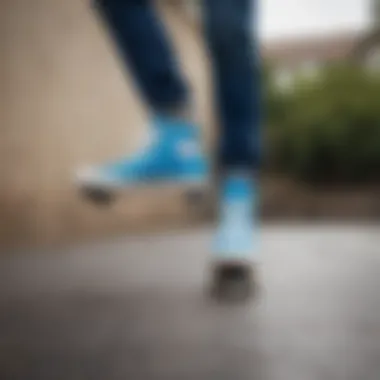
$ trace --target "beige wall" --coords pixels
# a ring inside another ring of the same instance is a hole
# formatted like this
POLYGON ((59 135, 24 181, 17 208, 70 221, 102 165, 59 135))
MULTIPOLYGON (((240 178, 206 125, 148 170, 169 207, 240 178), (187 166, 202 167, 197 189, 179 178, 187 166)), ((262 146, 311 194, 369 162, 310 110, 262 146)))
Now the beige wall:
MULTIPOLYGON (((180 206, 169 209, 167 195, 163 194, 133 195, 110 210, 97 210, 79 200, 70 182, 70 175, 78 164, 100 160, 123 153, 126 149, 133 150, 144 136, 145 130, 141 126, 146 119, 144 107, 139 101, 128 77, 124 74, 101 23, 95 16, 87 3, 79 0, 1 0, 0 5, 0 95, 1 99, 0 154, 0 245, 60 242, 96 234, 123 231, 152 218, 177 217, 183 210, 180 206)), ((164 9, 164 14, 179 50, 182 63, 193 84, 202 118, 206 125, 210 125, 208 86, 205 68, 206 60, 195 31, 182 19, 174 17, 170 9, 164 9)))

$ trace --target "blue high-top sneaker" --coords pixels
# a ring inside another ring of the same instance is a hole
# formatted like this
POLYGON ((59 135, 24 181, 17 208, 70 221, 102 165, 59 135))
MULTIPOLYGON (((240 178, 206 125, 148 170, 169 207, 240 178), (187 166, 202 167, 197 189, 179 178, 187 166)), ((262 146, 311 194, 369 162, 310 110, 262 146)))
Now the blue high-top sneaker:
POLYGON ((257 234, 254 234, 257 227, 255 222, 257 201, 254 181, 247 175, 237 173, 226 176, 221 185, 220 200, 220 212, 213 250, 212 264, 211 291, 212 295, 218 299, 238 301, 244 301, 257 294, 259 288, 256 267, 258 260, 257 234))
POLYGON ((78 187, 106 191, 118 190, 145 185, 151 186, 164 184, 179 185, 194 189, 203 188, 208 179, 208 166, 205 156, 202 152, 199 129, 191 123, 177 119, 166 117, 157 117, 153 119, 151 139, 150 143, 135 155, 99 165, 87 167, 78 171, 76 176, 78 187))
POLYGON ((219 212, 220 212, 213 250, 213 260, 217 263, 250 264, 258 261, 257 250, 258 252, 256 229, 258 228, 256 219, 257 207, 257 190, 252 176, 236 173, 227 175, 221 185, 219 204, 219 212))

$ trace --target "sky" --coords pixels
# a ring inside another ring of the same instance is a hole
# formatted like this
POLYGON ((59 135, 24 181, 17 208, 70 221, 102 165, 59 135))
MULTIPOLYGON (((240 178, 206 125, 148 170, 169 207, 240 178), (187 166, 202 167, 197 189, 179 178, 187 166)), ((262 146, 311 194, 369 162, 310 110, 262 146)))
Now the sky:
POLYGON ((354 29, 361 29, 367 25, 369 20, 369 0, 259 0, 259 8, 260 22, 259 29, 262 39, 268 39, 315 34, 322 34, 341 30, 354 29))

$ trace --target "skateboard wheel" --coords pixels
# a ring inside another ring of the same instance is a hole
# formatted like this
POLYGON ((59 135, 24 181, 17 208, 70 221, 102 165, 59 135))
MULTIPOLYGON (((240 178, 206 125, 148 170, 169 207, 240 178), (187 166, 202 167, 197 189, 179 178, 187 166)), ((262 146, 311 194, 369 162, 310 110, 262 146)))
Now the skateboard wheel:
POLYGON ((243 302, 251 298, 255 293, 257 288, 256 279, 254 275, 254 268, 247 263, 216 263, 212 269, 211 290, 211 296, 218 301, 243 301, 243 302))
POLYGON ((81 193, 84 198, 93 203, 99 206, 109 206, 115 199, 115 195, 111 192, 106 190, 95 188, 86 187, 81 189, 81 193))

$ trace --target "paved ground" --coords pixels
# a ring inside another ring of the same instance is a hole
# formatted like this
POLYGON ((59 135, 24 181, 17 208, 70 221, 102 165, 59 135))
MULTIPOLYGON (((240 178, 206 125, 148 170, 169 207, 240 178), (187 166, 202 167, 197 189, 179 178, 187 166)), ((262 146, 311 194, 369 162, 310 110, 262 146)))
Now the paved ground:
POLYGON ((0 379, 9 380, 120 380, 133 379, 256 380, 379 380, 380 369, 380 227, 324 226, 319 227, 273 226, 264 228, 262 249, 263 253, 262 276, 264 291, 260 303, 234 307, 212 304, 202 292, 209 234, 204 231, 142 237, 132 237, 66 249, 59 252, 28 252, 2 260, 0 268, 0 379))

